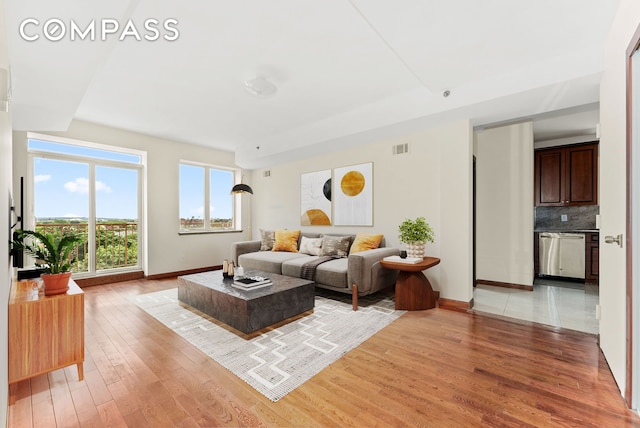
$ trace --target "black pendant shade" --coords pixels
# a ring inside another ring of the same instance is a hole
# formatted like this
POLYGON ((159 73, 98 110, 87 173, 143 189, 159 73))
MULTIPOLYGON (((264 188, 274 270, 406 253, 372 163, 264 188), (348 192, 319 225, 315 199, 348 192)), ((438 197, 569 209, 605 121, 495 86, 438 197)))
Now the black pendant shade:
POLYGON ((253 194, 253 191, 250 186, 246 185, 246 184, 241 183, 233 186, 231 190, 231 194, 244 193, 248 193, 253 194))

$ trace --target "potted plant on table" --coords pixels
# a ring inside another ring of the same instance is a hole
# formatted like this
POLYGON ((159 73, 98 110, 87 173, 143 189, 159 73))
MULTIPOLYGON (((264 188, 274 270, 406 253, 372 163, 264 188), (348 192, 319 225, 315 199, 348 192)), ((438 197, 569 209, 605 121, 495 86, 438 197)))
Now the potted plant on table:
POLYGON ((434 243, 434 232, 424 217, 418 217, 416 220, 406 219, 399 225, 399 240, 407 245, 407 257, 423 258, 426 242, 434 243))
POLYGON ((68 290, 68 282, 71 275, 71 267, 76 259, 71 253, 82 240, 80 236, 73 234, 67 233, 57 237, 53 234, 27 230, 19 230, 17 239, 12 242, 14 250, 23 251, 35 258, 35 266, 43 271, 42 278, 44 285, 45 295, 62 294, 68 290))

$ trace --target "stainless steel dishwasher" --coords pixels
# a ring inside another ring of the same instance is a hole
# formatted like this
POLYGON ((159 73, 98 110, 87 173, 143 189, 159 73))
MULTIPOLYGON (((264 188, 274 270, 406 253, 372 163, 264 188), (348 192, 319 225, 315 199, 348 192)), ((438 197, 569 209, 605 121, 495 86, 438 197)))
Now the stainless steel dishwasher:
POLYGON ((582 233, 560 233, 544 232, 539 234, 539 275, 545 275, 583 279, 585 278, 585 235, 582 233))

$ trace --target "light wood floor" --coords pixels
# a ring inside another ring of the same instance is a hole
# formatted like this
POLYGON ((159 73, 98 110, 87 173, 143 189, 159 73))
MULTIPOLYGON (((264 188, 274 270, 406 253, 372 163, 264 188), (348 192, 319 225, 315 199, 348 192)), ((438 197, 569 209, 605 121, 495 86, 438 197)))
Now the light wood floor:
POLYGON ((85 288, 86 322, 86 347, 85 380, 78 383, 75 366, 18 383, 17 402, 9 408, 9 427, 137 427, 290 426, 376 427, 423 426, 446 427, 485 426, 556 426, 609 427, 640 426, 640 419, 626 408, 593 335, 555 330, 537 325, 438 309, 408 313, 278 402, 274 404, 130 302, 131 296, 177 286, 175 280, 149 281, 139 280, 85 288))

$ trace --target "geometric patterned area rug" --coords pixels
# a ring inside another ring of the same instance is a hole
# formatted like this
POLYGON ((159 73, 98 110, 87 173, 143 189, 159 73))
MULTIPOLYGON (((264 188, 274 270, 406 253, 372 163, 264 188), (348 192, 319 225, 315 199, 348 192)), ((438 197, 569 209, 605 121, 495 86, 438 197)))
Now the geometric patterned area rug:
POLYGON ((248 340, 212 322, 196 310, 181 306, 177 301, 177 288, 136 296, 134 300, 138 306, 271 400, 276 402, 402 315, 405 311, 394 311, 393 295, 369 299, 361 297, 358 311, 352 311, 351 303, 316 295, 313 313, 248 340))

